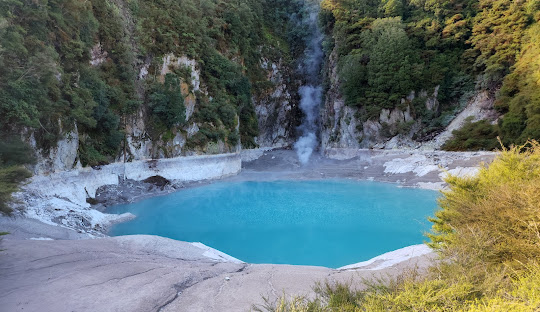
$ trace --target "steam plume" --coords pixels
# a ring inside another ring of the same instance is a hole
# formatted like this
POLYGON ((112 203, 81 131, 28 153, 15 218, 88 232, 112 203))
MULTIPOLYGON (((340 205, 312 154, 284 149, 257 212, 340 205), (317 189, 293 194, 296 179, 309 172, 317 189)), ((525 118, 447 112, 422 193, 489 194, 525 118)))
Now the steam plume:
POLYGON ((318 124, 319 106, 321 102, 322 89, 320 85, 320 81, 319 76, 323 53, 321 44, 322 40, 322 35, 318 27, 317 19, 319 10, 319 2, 315 1, 311 3, 306 3, 309 14, 303 21, 304 25, 309 29, 310 36, 306 37, 306 47, 304 53, 304 57, 299 69, 306 83, 299 88, 299 93, 301 97, 300 107, 304 115, 302 123, 298 129, 301 135, 294 145, 299 159, 302 164, 307 164, 311 155, 318 145, 318 124))

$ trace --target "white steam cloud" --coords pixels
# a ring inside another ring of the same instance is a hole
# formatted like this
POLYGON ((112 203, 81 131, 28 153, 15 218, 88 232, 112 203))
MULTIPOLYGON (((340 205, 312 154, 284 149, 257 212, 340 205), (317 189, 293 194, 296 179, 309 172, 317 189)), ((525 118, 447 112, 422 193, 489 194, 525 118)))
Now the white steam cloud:
POLYGON ((294 145, 299 159, 302 164, 307 164, 311 155, 318 144, 317 135, 318 109, 321 99, 322 87, 309 85, 307 86, 302 86, 298 89, 301 97, 300 108, 304 114, 304 118, 302 124, 299 128, 302 134, 294 145))
POLYGON ((319 75, 323 56, 322 45, 321 45, 323 37, 318 27, 319 1, 309 3, 307 8, 309 12, 308 16, 301 22, 309 29, 310 36, 306 39, 306 48, 304 52, 304 58, 299 69, 304 78, 305 84, 299 88, 299 93, 301 98, 300 107, 304 115, 302 123, 298 129, 301 134, 294 146, 301 164, 307 164, 311 155, 318 145, 318 140, 317 136, 318 132, 319 114, 319 108, 321 101, 322 90, 320 83, 319 75))

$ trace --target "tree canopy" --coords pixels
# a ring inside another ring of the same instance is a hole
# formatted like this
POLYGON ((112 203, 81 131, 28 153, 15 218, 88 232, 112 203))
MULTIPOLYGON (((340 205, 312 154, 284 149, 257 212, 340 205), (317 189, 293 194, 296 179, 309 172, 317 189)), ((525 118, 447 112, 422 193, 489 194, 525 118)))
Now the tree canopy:
POLYGON ((482 140, 494 140, 497 135, 501 136, 505 144, 521 143, 530 138, 539 139, 537 93, 540 88, 537 79, 539 68, 538 62, 539 48, 538 25, 540 17, 540 2, 536 0, 513 1, 507 0, 324 0, 321 5, 321 22, 325 31, 333 41, 329 43, 337 48, 339 63, 340 87, 347 104, 359 108, 362 119, 377 119, 382 108, 400 107, 401 103, 411 92, 429 91, 439 85, 437 96, 440 105, 438 110, 432 111, 418 100, 409 103, 413 110, 413 116, 422 121, 421 136, 441 129, 468 99, 475 88, 497 93, 497 107, 503 115, 499 124, 493 131, 477 131, 475 135, 480 135, 482 140))

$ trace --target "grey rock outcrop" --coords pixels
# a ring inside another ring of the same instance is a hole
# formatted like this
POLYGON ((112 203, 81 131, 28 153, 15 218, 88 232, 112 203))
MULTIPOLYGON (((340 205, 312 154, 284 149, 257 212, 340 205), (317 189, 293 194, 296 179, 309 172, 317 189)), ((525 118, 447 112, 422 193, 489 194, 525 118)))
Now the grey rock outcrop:
POLYGON ((37 146, 33 131, 22 135, 23 137, 36 152, 37 162, 34 168, 34 173, 37 174, 49 173, 68 170, 82 167, 77 156, 80 139, 76 123, 74 124, 73 129, 64 133, 60 138, 55 146, 51 147, 48 151, 44 151, 37 146))
POLYGON ((287 147, 293 144, 295 139, 295 129, 297 125, 296 119, 297 111, 297 100, 295 97, 296 88, 291 75, 291 69, 286 66, 282 60, 275 62, 264 58, 261 63, 262 68, 266 70, 268 79, 272 83, 272 87, 255 95, 252 99, 258 119, 259 134, 255 141, 261 148, 276 148, 287 147))
MULTIPOLYGON (((338 73, 338 47, 334 47, 327 60, 326 71, 328 87, 320 116, 321 124, 321 147, 323 151, 338 148, 356 149, 361 148, 391 149, 410 148, 438 149, 447 140, 451 137, 452 131, 460 128, 464 123, 467 117, 473 116, 474 120, 487 119, 494 122, 498 117, 493 108, 494 95, 486 91, 478 91, 469 101, 464 111, 456 116, 444 132, 428 142, 422 142, 415 140, 418 135, 422 136, 424 124, 419 116, 415 116, 413 109, 413 102, 421 100, 424 104, 426 110, 436 116, 440 113, 440 104, 438 100, 439 92, 439 86, 434 87, 430 92, 424 90, 417 93, 413 91, 407 97, 402 99, 400 105, 391 109, 381 109, 378 118, 363 119, 362 113, 358 108, 345 105, 344 99, 340 91, 340 79, 338 73)), ((424 141, 430 136, 422 138, 424 141)))

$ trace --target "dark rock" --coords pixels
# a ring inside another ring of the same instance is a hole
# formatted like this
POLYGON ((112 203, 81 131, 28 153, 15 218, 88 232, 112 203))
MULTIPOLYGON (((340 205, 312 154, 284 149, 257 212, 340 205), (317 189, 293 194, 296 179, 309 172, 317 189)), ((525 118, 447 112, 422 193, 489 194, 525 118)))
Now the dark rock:
POLYGON ((86 199, 93 206, 92 208, 97 209, 101 211, 105 211, 107 207, 120 204, 131 203, 146 198, 170 193, 179 188, 178 185, 160 176, 154 176, 142 181, 138 181, 127 179, 120 179, 118 185, 107 185, 99 187, 96 192, 96 197, 93 199, 86 199))
POLYGON ((167 179, 161 176, 157 175, 156 176, 152 176, 142 181, 143 182, 155 185, 162 188, 172 183, 167 179))
POLYGON ((87 199, 86 197, 86 202, 92 205, 95 205, 99 203, 99 201, 95 198, 88 197, 87 199))

